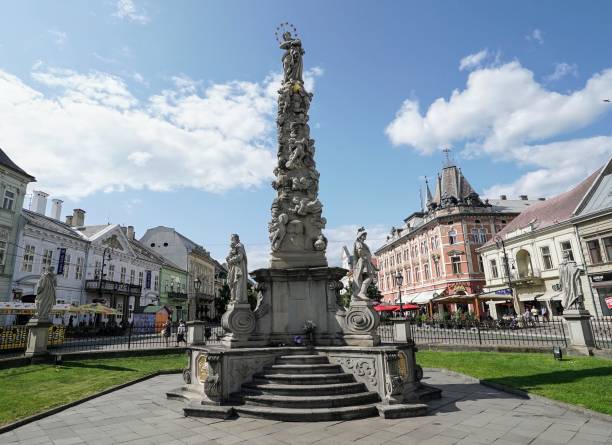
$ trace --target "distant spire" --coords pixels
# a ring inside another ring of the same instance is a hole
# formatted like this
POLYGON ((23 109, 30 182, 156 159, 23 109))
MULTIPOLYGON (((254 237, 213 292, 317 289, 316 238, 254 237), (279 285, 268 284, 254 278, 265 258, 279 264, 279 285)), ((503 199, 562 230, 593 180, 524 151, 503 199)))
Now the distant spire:
POLYGON ((444 168, 450 167, 454 166, 454 162, 452 159, 451 153, 451 149, 449 148, 445 148, 441 151, 443 151, 445 157, 444 162, 444 168))
POLYGON ((433 200, 433 199, 429 186, 427 176, 425 176, 426 194, 426 204, 429 205, 433 200))
POLYGON ((422 189, 423 188, 419 187, 419 193, 420 205, 421 211, 424 211, 425 209, 423 201, 423 196, 422 189))

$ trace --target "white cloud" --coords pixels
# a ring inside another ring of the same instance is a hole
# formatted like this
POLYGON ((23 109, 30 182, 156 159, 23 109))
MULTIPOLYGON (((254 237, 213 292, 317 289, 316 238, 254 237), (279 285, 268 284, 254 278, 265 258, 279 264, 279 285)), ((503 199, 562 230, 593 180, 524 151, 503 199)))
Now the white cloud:
POLYGON ((55 29, 51 29, 47 31, 52 37, 54 42, 57 46, 62 47, 65 43, 67 39, 67 34, 64 32, 55 29))
POLYGON ((234 188, 256 187, 270 179, 276 158, 274 115, 278 84, 274 83, 278 76, 271 76, 259 83, 234 81, 208 86, 199 93, 172 88, 138 101, 121 78, 101 72, 80 73, 64 69, 48 68, 32 73, 32 78, 45 86, 44 90, 36 89, 10 73, 0 71, 0 145, 20 166, 37 177, 36 187, 58 196, 78 199, 99 191, 116 191, 145 188, 158 191, 189 187, 211 192, 221 192, 234 188))
POLYGON ((481 65, 483 61, 487 58, 489 54, 487 49, 483 49, 477 53, 471 54, 462 58, 460 62, 459 68, 461 71, 475 68, 481 65))
POLYGON ((115 12, 114 11, 113 16, 130 21, 135 23, 144 25, 150 22, 150 17, 143 9, 137 8, 133 0, 117 0, 115 12))
POLYGON ((536 28, 531 33, 524 37, 530 41, 534 41, 540 44, 540 45, 544 43, 543 34, 544 34, 541 30, 536 28))
POLYGON ((106 57, 101 55, 96 52, 93 52, 92 54, 95 58, 104 63, 109 64, 115 64, 119 62, 115 59, 110 57, 106 57))
MULTIPOLYGON (((540 170, 544 168, 557 175, 558 185, 554 186, 541 172, 539 176, 534 172, 518 181, 530 181, 529 188, 537 194, 547 195, 566 188, 575 183, 578 176, 604 162, 611 152, 606 139, 594 138, 563 141, 563 137, 592 124, 602 115, 612 109, 601 100, 612 88, 612 70, 605 70, 592 76, 582 89, 564 94, 549 90, 535 80, 532 72, 516 61, 499 66, 480 68, 470 73, 465 89, 453 91, 449 99, 437 98, 422 115, 418 104, 416 100, 406 100, 393 120, 385 130, 393 145, 408 145, 423 153, 429 154, 446 146, 463 146, 465 155, 490 157, 494 159, 521 163, 524 168, 536 167, 540 170), (580 174, 567 175, 557 172, 573 163, 583 166, 580 174), (563 157, 558 156, 562 146, 563 157), (585 157, 589 158, 588 162, 582 162, 585 157), (597 144, 604 144, 598 149, 597 144)), ((488 190, 497 192, 501 186, 488 190)))
POLYGON ((556 64, 554 72, 544 77, 544 80, 548 82, 560 80, 562 78, 566 76, 571 75, 576 78, 578 75, 577 64, 570 64, 563 62, 556 64))

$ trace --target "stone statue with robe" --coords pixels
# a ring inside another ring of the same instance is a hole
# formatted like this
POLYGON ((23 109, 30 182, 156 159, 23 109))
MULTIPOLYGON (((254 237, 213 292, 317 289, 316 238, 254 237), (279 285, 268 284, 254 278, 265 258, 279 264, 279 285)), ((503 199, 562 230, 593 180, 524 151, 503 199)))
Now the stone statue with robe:
POLYGON ((377 269, 372 260, 372 255, 369 247, 365 242, 367 233, 362 226, 358 231, 357 238, 354 244, 353 255, 354 266, 352 275, 353 291, 352 300, 369 300, 367 293, 368 288, 371 283, 376 282, 377 276, 377 269))
POLYGON ((562 305, 564 309, 572 308, 577 309, 581 309, 583 296, 580 278, 581 269, 578 268, 576 262, 570 259, 568 252, 563 252, 563 260, 559 267, 559 271, 560 285, 562 297, 562 305))
POLYGON ((53 267, 49 267, 49 269, 42 274, 37 283, 35 291, 36 293, 35 303, 36 309, 35 318, 39 321, 43 322, 48 321, 50 313, 56 301, 56 294, 55 290, 56 284, 56 278, 54 272, 53 267))
POLYGON ((241 303, 248 303, 247 291, 248 273, 246 251, 237 234, 233 234, 231 238, 230 253, 226 259, 228 267, 228 284, 230 288, 230 301, 240 304, 241 303))
POLYGON ((283 40, 280 45, 280 48, 285 50, 282 60, 284 75, 284 82, 302 82, 303 68, 303 56, 304 52, 301 41, 299 39, 292 37, 291 32, 285 32, 283 35, 283 40))

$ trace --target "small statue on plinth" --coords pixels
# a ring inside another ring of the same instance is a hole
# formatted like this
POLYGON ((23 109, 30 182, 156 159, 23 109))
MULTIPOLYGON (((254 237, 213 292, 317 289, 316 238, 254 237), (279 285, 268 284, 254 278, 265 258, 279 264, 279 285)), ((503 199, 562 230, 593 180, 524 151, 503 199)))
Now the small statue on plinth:
POLYGON ((562 295, 562 299, 561 303, 564 309, 584 309, 582 286, 580 280, 581 269, 577 267, 577 263, 569 258, 569 252, 563 252, 563 260, 559 267, 560 288, 562 295))
POLYGON ((221 323, 224 329, 227 333, 222 340, 223 345, 230 348, 247 346, 250 334, 255 330, 256 324, 256 318, 248 302, 247 285, 248 276, 247 259, 246 251, 237 234, 233 234, 231 238, 230 251, 226 259, 228 266, 228 283, 230 290, 230 303, 227 310, 222 316, 221 323))
POLYGON ((36 295, 35 302, 36 310, 34 318, 40 322, 47 322, 49 318, 49 315, 56 301, 56 294, 55 290, 56 284, 56 278, 53 267, 49 267, 44 273, 42 273, 36 285, 36 295))
POLYGON ((247 258, 245 249, 237 234, 232 234, 230 248, 230 252, 226 259, 228 266, 228 284, 230 288, 230 301, 237 303, 248 303, 247 284, 248 277, 247 258))
POLYGON ((352 301, 365 301, 369 300, 367 293, 368 288, 371 283, 376 283, 377 279, 377 269, 372 260, 372 255, 369 247, 365 242, 367 235, 366 228, 362 227, 358 229, 357 238, 354 244, 353 253, 353 260, 355 265, 353 269, 353 286, 352 301))

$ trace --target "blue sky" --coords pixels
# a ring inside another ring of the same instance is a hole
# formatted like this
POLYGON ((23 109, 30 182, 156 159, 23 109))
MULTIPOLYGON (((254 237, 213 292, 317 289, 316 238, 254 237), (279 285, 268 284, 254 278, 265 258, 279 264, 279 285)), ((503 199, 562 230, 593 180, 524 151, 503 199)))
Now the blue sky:
POLYGON ((612 96, 612 64, 607 56, 612 35, 610 2, 559 3, 555 2, 347 2, 333 1, 294 2, 109 0, 105 1, 5 2, 0 30, 0 147, 40 181, 34 186, 65 200, 64 213, 77 206, 87 210, 87 224, 112 222, 135 225, 138 234, 155 225, 171 225, 208 248, 216 258, 224 258, 230 232, 240 233, 256 266, 265 264, 268 249, 267 225, 273 192, 269 184, 274 153, 274 89, 282 56, 273 35, 275 27, 286 20, 295 24, 306 49, 305 64, 315 95, 311 108, 312 135, 317 141, 317 164, 321 173, 320 196, 328 222, 329 258, 336 261, 341 243, 351 243, 357 224, 371 228, 373 245, 419 205, 418 191, 424 176, 434 176, 442 163, 441 148, 453 147, 453 155, 474 187, 484 196, 511 195, 549 196, 568 189, 612 154, 611 105, 600 100, 612 96))

